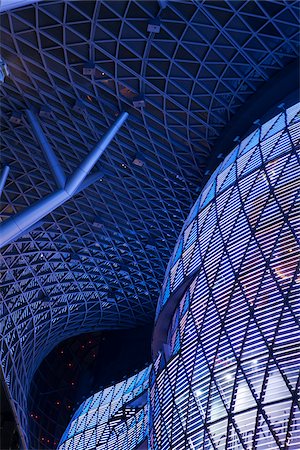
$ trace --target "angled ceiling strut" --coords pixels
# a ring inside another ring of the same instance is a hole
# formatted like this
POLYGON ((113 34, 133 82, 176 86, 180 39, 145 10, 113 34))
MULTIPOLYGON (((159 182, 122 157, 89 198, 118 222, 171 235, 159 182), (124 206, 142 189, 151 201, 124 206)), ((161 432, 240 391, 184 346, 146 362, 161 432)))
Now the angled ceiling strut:
MULTIPOLYGON (((122 112, 111 127, 94 148, 81 163, 72 175, 66 181, 63 187, 43 198, 19 213, 0 224, 0 248, 8 244, 27 232, 35 224, 48 214, 64 203, 81 190, 83 183, 87 178, 88 184, 84 183, 85 188, 93 179, 92 174, 90 180, 87 176, 127 118, 128 112, 122 112)), ((48 153, 47 157, 48 161, 55 162, 56 156, 53 160, 53 150, 48 148, 48 153)), ((55 169, 51 165, 53 173, 57 170, 57 164, 55 169)), ((59 183, 63 181, 60 175, 60 179, 59 183)), ((34 128, 37 133, 38 127, 34 128)), ((46 152, 45 148, 42 146, 44 151, 46 152)))
POLYGON ((26 110, 26 116, 33 129, 35 135, 45 155, 54 177, 57 185, 60 188, 64 188, 66 181, 66 177, 62 168, 56 156, 54 151, 48 141, 35 114, 30 110, 26 110))
POLYGON ((3 191, 8 175, 10 168, 9 166, 5 165, 0 175, 0 198, 1 196, 3 191))
POLYGON ((0 12, 8 11, 9 10, 14 9, 28 5, 39 1, 41 0, 2 0, 0 4, 0 12))

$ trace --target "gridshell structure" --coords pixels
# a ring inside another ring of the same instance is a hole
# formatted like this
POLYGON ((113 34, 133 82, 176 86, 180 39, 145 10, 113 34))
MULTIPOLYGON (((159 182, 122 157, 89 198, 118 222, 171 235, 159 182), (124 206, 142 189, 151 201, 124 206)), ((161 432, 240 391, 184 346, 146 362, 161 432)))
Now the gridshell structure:
POLYGON ((300 220, 299 188, 300 182, 300 104, 296 104, 263 124, 257 123, 256 129, 237 145, 212 176, 193 208, 185 224, 169 266, 157 311, 156 330, 154 334, 154 348, 157 353, 150 382, 150 448, 159 450, 242 449, 300 449, 300 431, 299 387, 300 379, 300 303, 300 220), (167 330, 163 329, 161 322, 165 322, 171 316, 167 330))
POLYGON ((120 382, 103 390, 98 392, 83 402, 74 415, 58 446, 58 450, 87 450, 91 449, 104 450, 134 450, 147 439, 148 431, 148 384, 151 365, 140 372, 126 380, 120 382))
POLYGON ((299 51, 299 5, 298 1, 180 1, 100 0, 96 1, 48 0, 32 1, 1 2, 1 54, 0 69, 7 66, 9 76, 0 76, 1 117, 0 220, 4 223, 54 192, 57 188, 52 166, 47 163, 44 150, 34 132, 28 113, 33 112, 66 177, 76 169, 122 112, 129 112, 129 117, 89 175, 88 182, 71 197, 1 249, 1 295, 0 362, 10 401, 16 417, 24 448, 28 447, 28 396, 32 379, 40 363, 55 346, 71 336, 104 329, 129 328, 152 320, 167 264, 184 221, 204 182, 208 161, 216 161, 219 151, 226 152, 222 137, 229 123, 238 115, 244 119, 246 127, 251 115, 248 106, 254 98, 262 103, 271 96, 262 94, 273 86, 272 98, 289 94, 293 89, 299 51), (247 115, 239 115, 247 102, 247 115))

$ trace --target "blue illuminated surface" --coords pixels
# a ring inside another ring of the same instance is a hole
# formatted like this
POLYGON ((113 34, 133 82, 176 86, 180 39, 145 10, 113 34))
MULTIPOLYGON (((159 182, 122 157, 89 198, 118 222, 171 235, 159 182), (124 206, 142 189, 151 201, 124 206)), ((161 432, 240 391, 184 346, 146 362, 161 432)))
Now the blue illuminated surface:
MULTIPOLYGON (((197 237, 198 233, 206 232, 209 227, 207 220, 212 220, 213 214, 217 214, 216 209, 206 208, 215 198, 226 191, 228 196, 232 191, 236 195, 234 188, 237 181, 243 179, 249 175, 255 176, 255 171, 268 161, 276 161, 277 156, 290 153, 292 141, 295 146, 299 142, 299 103, 285 111, 277 115, 247 137, 227 156, 214 173, 204 188, 201 194, 195 203, 184 226, 169 265, 162 292, 158 304, 156 316, 158 316, 163 306, 172 292, 182 283, 184 277, 190 274, 199 263, 196 257, 201 258, 197 237), (288 123, 289 133, 283 133, 283 129, 288 123), (191 258, 187 257, 193 252, 193 260, 190 265, 191 258), (204 218, 209 214, 209 219, 204 218)), ((297 166, 294 172, 294 176, 298 177, 297 166)), ((226 201, 224 195, 221 201, 226 201)))
POLYGON ((188 276, 194 275, 178 303, 169 326, 166 342, 154 362, 150 390, 150 428, 149 447, 156 450, 209 449, 298 449, 300 444, 300 412, 297 400, 299 395, 300 339, 300 270, 300 210, 299 197, 300 175, 299 147, 300 131, 299 103, 279 114, 258 128, 232 151, 212 176, 196 202, 183 229, 169 266, 157 311, 157 322, 164 313, 164 307, 188 276))
POLYGON ((242 141, 225 160, 207 184, 187 219, 170 264, 161 298, 166 302, 191 273, 195 275, 180 300, 171 320, 165 345, 150 368, 131 378, 96 394, 85 401, 76 412, 60 443, 59 450, 83 448, 112 449, 132 449, 148 436, 148 447, 156 450, 257 449, 296 448, 300 441, 300 414, 297 396, 299 392, 300 330, 299 326, 300 310, 298 299, 300 292, 299 199, 300 166, 299 159, 300 117, 299 104, 279 114, 242 141), (149 388, 149 407, 145 399, 143 407, 131 410, 132 416, 124 420, 124 407, 149 388))
POLYGON ((117 384, 98 392, 84 401, 75 413, 62 438, 58 447, 59 450, 77 450, 81 449, 85 450, 89 449, 106 450, 112 449, 119 450, 129 450, 133 449, 147 438, 148 432, 148 413, 147 392, 149 381, 150 366, 126 380, 122 381, 117 384))
MULTIPOLYGON (((3 300, 0 306, 3 323, 0 346, 1 368, 24 444, 28 448, 28 397, 33 376, 43 359, 56 345, 74 335, 104 329, 127 328, 149 322, 153 316, 167 263, 183 223, 195 199, 208 164, 214 157, 216 142, 247 103, 247 114, 243 127, 258 117, 249 118, 248 106, 259 91, 266 93, 274 104, 296 87, 286 82, 295 71, 299 50, 299 6, 297 1, 264 2, 208 1, 102 1, 39 1, 1 14, 1 55, 7 63, 10 74, 1 86, 1 137, 3 145, 3 162, 11 168, 3 190, 0 208, 1 220, 5 221, 55 190, 55 181, 24 110, 29 108, 35 111, 44 133, 66 174, 71 174, 103 135, 121 111, 126 110, 130 116, 91 174, 93 182, 18 238, 2 249, 1 271, 3 300), (149 21, 160 16, 160 33, 148 32, 149 21), (136 108, 132 101, 145 93, 145 107, 136 108), (285 94, 277 88, 278 74, 285 94), (138 155, 143 165, 138 167, 134 162, 138 155), (277 100, 267 91, 271 86, 277 100), (86 73, 86 68, 94 66, 91 73, 86 73)), ((163 298, 166 303, 174 287, 169 280, 163 298)), ((206 194, 206 201, 212 201, 213 190, 206 194)))

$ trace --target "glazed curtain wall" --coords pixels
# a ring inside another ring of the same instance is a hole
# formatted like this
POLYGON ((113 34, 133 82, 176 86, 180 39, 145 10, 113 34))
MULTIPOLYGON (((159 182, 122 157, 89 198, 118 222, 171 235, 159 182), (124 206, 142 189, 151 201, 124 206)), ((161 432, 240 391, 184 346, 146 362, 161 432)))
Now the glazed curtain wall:
POLYGON ((299 375, 300 359, 300 285, 299 262, 300 213, 299 198, 300 176, 299 147, 300 128, 299 105, 295 105, 261 126, 238 145, 214 174, 196 203, 185 225, 171 261, 158 307, 158 318, 168 300, 189 275, 194 273, 194 278, 179 302, 170 325, 166 344, 154 363, 150 386, 150 448, 159 450, 238 449, 300 449, 299 375))
POLYGON ((83 402, 74 415, 63 436, 58 447, 59 450, 95 450, 129 450, 134 449, 147 438, 148 430, 148 414, 147 393, 149 377, 151 366, 126 380, 122 381, 95 394, 83 402))

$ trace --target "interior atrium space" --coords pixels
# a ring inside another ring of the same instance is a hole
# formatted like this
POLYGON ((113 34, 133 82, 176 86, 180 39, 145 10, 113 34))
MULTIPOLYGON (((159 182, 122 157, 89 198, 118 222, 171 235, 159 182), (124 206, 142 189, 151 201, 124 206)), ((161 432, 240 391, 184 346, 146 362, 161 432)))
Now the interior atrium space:
POLYGON ((300 195, 299 0, 2 0, 0 7, 0 116, 1 146, 0 171, 0 265, 1 279, 0 304, 1 450, 300 450, 300 303, 300 195))

